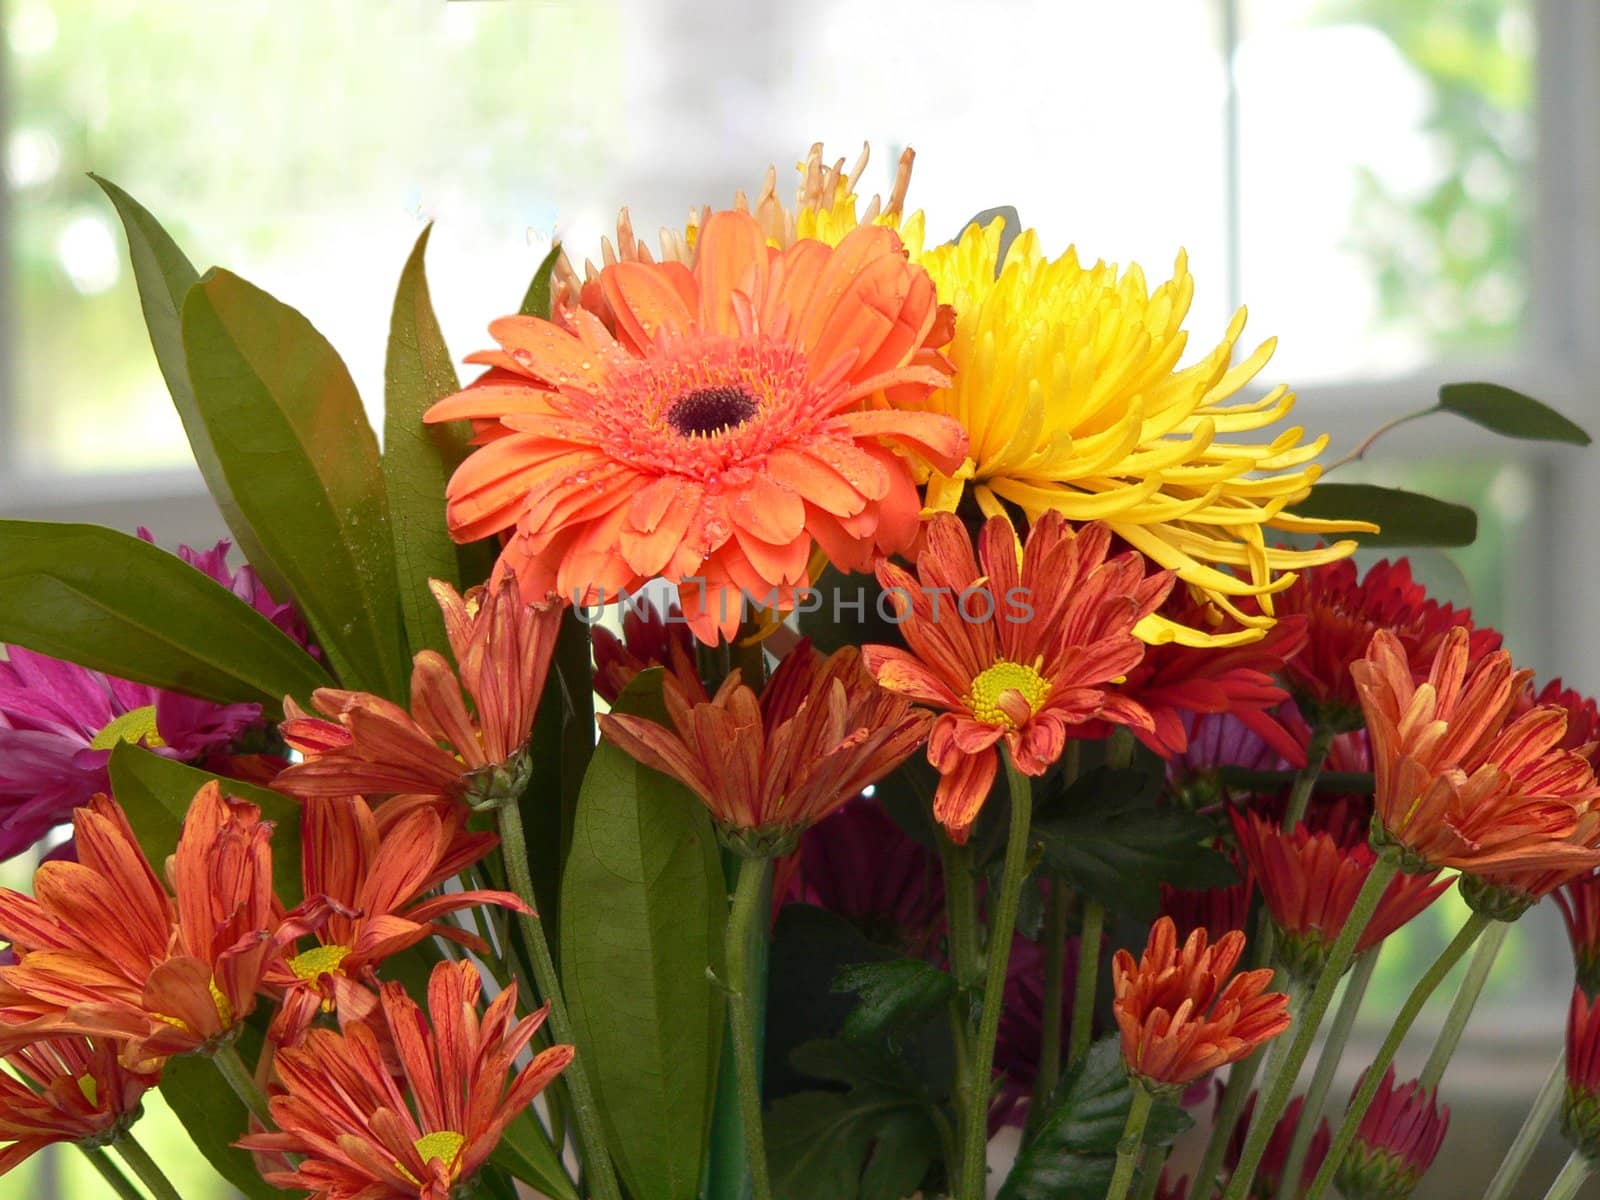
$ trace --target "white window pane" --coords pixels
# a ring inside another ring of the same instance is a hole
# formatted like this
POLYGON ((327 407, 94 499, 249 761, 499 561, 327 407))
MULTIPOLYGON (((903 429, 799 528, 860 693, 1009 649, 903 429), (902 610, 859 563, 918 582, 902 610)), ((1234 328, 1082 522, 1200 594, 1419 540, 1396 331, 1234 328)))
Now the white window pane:
POLYGON ((1279 366, 1300 380, 1387 374, 1441 358, 1510 356, 1522 330, 1529 284, 1525 236, 1531 195, 1534 36, 1529 0, 1472 0, 1451 6, 1366 0, 1246 0, 1236 67, 1240 98, 1242 276, 1244 296, 1261 326, 1282 337, 1279 366))

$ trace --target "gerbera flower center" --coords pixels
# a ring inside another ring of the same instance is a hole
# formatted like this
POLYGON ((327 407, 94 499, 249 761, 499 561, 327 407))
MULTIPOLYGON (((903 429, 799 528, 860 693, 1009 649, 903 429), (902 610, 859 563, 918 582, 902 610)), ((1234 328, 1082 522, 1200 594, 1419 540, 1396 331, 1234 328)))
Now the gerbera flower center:
POLYGON ((741 388, 730 386, 710 386, 695 389, 680 397, 667 412, 667 423, 681 435, 687 437, 710 436, 741 427, 758 412, 758 404, 755 398, 741 388))
POLYGON ((414 1146, 424 1165, 436 1158, 444 1163, 447 1171, 453 1173, 461 1150, 465 1142, 463 1134, 450 1130, 442 1130, 426 1134, 414 1142, 414 1146))
POLYGON ((300 953, 289 959, 287 965, 298 978, 314 982, 324 974, 338 972, 343 960, 350 952, 350 948, 342 945, 321 945, 300 953))
POLYGON ((1001 660, 986 669, 973 679, 967 700, 974 719, 982 723, 1014 729, 1022 725, 1043 706, 1050 693, 1050 683, 1032 666, 1001 660))
POLYGON ((142 743, 148 748, 162 748, 165 744, 158 733, 155 705, 147 705, 119 715, 100 730, 90 742, 90 748, 96 750, 110 750, 121 742, 136 744, 142 743))

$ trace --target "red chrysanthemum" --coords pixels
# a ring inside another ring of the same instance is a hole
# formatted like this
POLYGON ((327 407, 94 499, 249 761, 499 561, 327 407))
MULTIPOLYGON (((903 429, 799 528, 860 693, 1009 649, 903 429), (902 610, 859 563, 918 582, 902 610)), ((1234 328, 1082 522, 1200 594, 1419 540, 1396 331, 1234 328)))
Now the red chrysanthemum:
MULTIPOLYGON (((1256 814, 1233 810, 1231 816, 1241 853, 1258 881, 1266 908, 1281 936, 1278 949, 1290 971, 1313 979, 1320 973, 1328 951, 1347 922, 1360 891, 1377 862, 1377 856, 1364 841, 1351 842, 1300 824, 1290 832, 1256 814)), ((1418 874, 1400 874, 1391 879, 1356 944, 1356 955, 1371 949, 1426 908, 1454 882, 1453 877, 1436 882, 1437 870, 1418 874)))
POLYGON ((1360 724, 1359 700, 1350 675, 1350 665, 1365 655, 1374 633, 1385 629, 1397 640, 1415 676, 1424 677, 1444 635, 1455 627, 1467 631, 1469 658, 1473 663, 1501 645, 1498 631, 1474 626, 1470 610, 1434 601, 1412 577, 1409 560, 1401 558, 1393 562, 1379 561, 1358 579, 1356 565, 1347 559, 1303 571, 1289 588, 1275 596, 1275 608, 1280 618, 1302 614, 1306 620, 1307 646, 1286 663, 1285 675, 1307 718, 1314 723, 1344 730, 1360 724))
POLYGON ((1562 1130, 1569 1143, 1592 1159, 1600 1158, 1600 1002, 1592 1001, 1579 985, 1574 990, 1570 1003, 1566 1034, 1566 1067, 1567 1087, 1561 1115, 1562 1130))
POLYGON ((603 602, 658 575, 679 584, 684 611, 699 638, 731 637, 740 621, 739 593, 791 603, 793 588, 809 584, 808 564, 815 545, 843 568, 866 569, 875 551, 901 551, 916 535, 920 502, 909 465, 895 450, 909 450, 950 471, 966 456, 966 435, 951 417, 881 406, 887 391, 909 404, 948 382, 948 368, 937 352, 954 328, 926 272, 910 263, 898 236, 886 227, 859 227, 833 247, 809 239, 776 250, 749 213, 714 213, 698 233, 693 264, 618 262, 601 271, 598 284, 614 327, 583 307, 570 312, 571 329, 533 317, 506 317, 489 327, 502 349, 471 356, 495 369, 473 386, 434 405, 426 420, 474 419, 481 447, 455 472, 447 491, 451 532, 464 542, 513 529, 499 562, 534 600, 553 590, 577 603, 603 602))
MULTIPOLYGON (((1295 1096, 1275 1125, 1247 1193, 1253 1200, 1278 1200, 1293 1140, 1303 1112, 1305 1096, 1295 1096)), ((1325 1160, 1333 1137, 1326 1117, 1320 1119, 1311 1137, 1295 1194, 1308 1187, 1325 1160)), ((1237 1167, 1247 1139, 1258 1096, 1253 1090, 1247 1099, 1227 1142, 1223 1160, 1225 1169, 1231 1172, 1237 1167)), ((1217 1086, 1219 1106, 1222 1094, 1220 1082, 1217 1086)))
POLYGON ((1133 629, 1162 603, 1173 582, 1170 571, 1148 572, 1144 556, 1132 551, 1108 559, 1110 532, 1097 522, 1076 530, 1054 511, 1035 522, 1021 548, 1012 525, 1001 516, 987 521, 980 532, 978 556, 959 517, 936 515, 928 524, 915 576, 886 560, 876 570, 909 649, 872 645, 863 648, 864 660, 882 687, 942 711, 929 738, 928 760, 941 773, 933 813, 954 840, 965 841, 999 769, 996 745, 1003 739, 1017 769, 1028 775, 1042 775, 1062 754, 1069 727, 1097 718, 1147 732, 1154 728, 1147 710, 1109 686, 1138 664, 1146 648, 1133 629))
POLYGON ((116 1042, 75 1037, 41 1040, 4 1057, 11 1074, 0 1070, 0 1144, 0 1173, 1 1177, 47 1145, 68 1142, 89 1147, 109 1144, 139 1117, 141 1096, 158 1082, 158 1075, 133 1072, 120 1064, 116 1042))
POLYGON ((1434 1095, 1415 1080, 1396 1088, 1394 1067, 1388 1067, 1374 1098, 1357 1127, 1355 1138, 1338 1168, 1335 1180, 1340 1193, 1349 1200, 1406 1200, 1435 1160, 1449 1125, 1450 1107, 1436 1105, 1434 1095))
POLYGON ((664 608, 638 599, 624 607, 621 637, 597 625, 590 634, 595 664, 594 689, 608 704, 614 704, 625 688, 640 672, 653 667, 662 667, 692 689, 700 683, 695 661, 695 641, 686 624, 680 607, 675 599, 664 608))
POLYGON ((1554 899, 1562 913, 1574 957, 1578 985, 1590 996, 1600 994, 1600 874, 1586 872, 1568 881, 1554 892, 1554 899))
POLYGON ((1234 930, 1211 946, 1204 931, 1196 929, 1180 947, 1172 920, 1162 917, 1153 924, 1142 958, 1136 961, 1127 950, 1118 950, 1112 962, 1113 1011, 1120 1029, 1123 1058, 1131 1074, 1157 1087, 1180 1087, 1213 1070, 1240 1059, 1289 1028, 1288 996, 1268 991, 1274 972, 1269 968, 1233 974, 1245 947, 1244 934, 1234 930))

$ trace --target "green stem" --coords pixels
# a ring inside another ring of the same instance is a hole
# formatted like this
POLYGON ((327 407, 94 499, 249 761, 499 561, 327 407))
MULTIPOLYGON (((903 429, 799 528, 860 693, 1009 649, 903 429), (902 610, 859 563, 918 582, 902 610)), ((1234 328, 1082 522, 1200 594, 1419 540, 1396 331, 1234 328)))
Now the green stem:
POLYGON ((1327 467, 1323 473, 1325 475, 1340 467, 1361 459, 1370 448, 1385 434, 1402 425, 1441 410, 1437 404, 1428 408, 1412 412, 1392 419, 1381 425, 1372 432, 1353 450, 1327 467))
POLYGON ((80 1149, 84 1157, 89 1161, 120 1200, 146 1200, 143 1195, 101 1148, 80 1145, 80 1149))
POLYGON ((1075 1065, 1086 1055, 1092 1038, 1093 1015, 1098 982, 1098 975, 1106 911, 1103 905, 1086 897, 1083 908, 1068 1055, 1069 1064, 1075 1065))
MULTIPOLYGON (((534 908, 534 890, 521 813, 515 798, 508 798, 496 806, 503 857, 512 891, 527 904, 529 910, 518 914, 519 923, 532 963, 534 977, 543 1001, 549 1005, 549 1023, 557 1043, 573 1044, 574 1035, 543 924, 534 908)), ((589 1181, 596 1200, 620 1200, 620 1191, 607 1145, 586 1064, 581 1054, 574 1058, 562 1075, 568 1089, 580 1139, 585 1179, 589 1181)))
MULTIPOLYGON (((977 912, 970 846, 956 843, 941 831, 938 839, 945 890, 949 955, 957 986, 948 1006, 954 1056, 954 1098, 958 1126, 965 1128, 964 1113, 971 1107, 980 1104, 972 1068, 970 998, 977 985, 977 912)), ((956 1154, 947 1160, 947 1175, 953 1182, 960 1179, 959 1139, 956 1154)))
POLYGON ((1399 871, 1398 852, 1387 849, 1374 864, 1337 939, 1329 949, 1326 964, 1293 1029, 1293 1039, 1275 1075, 1269 1080, 1270 1088, 1258 1101, 1240 1161, 1231 1179, 1223 1200, 1242 1200, 1247 1194, 1273 1129, 1288 1105, 1299 1071, 1314 1042, 1317 1030, 1343 974, 1354 954, 1355 947, 1387 887, 1399 871))
POLYGON ((1582 1152, 1575 1149, 1545 1195, 1545 1200, 1570 1200, 1577 1195, 1578 1190, 1587 1179, 1592 1169, 1593 1164, 1582 1152))
POLYGON ((1306 1195, 1306 1200, 1317 1200, 1329 1186, 1355 1135, 1357 1129, 1401 1043, 1428 999, 1454 966, 1461 960, 1490 923, 1492 918, 1473 912, 1452 941, 1418 981, 1404 1003, 1372 1064, 1368 1066, 1357 1093, 1352 1098, 1326 1158, 1306 1195))
POLYGON ((1376 966, 1382 944, 1360 954, 1349 975, 1342 998, 1326 1038, 1309 1086, 1281 1176, 1285 1200, 1293 1200, 1299 1190, 1301 1178, 1311 1142, 1342 1058, 1343 1052, 1376 966))
MULTIPOLYGON (((1046 1107, 1059 1079, 1061 1063, 1066 927, 1071 892, 1063 880, 1051 876, 1047 882, 1048 894, 1042 932, 1044 985, 1039 1060, 1029 1110, 1029 1125, 1033 1125, 1046 1107)), ((1075 999, 1074 1032, 1077 1023, 1075 999)))
POLYGON ((1297 774, 1291 789, 1283 822, 1283 830, 1292 831, 1303 819, 1312 793, 1335 735, 1335 731, 1330 726, 1318 725, 1312 730, 1307 747, 1307 763, 1297 774))
POLYGON ((1473 958, 1460 984, 1449 1011, 1419 1078, 1422 1088, 1435 1093, 1478 999, 1485 985, 1511 926, 1509 922, 1496 921, 1479 940, 1475 948, 1473 958))
POLYGON ((971 1101, 962 1113, 963 1129, 960 1200, 981 1200, 985 1193, 986 1155, 990 1078, 1004 996, 1007 970, 1021 891, 1028 873, 1028 853, 1032 803, 1030 779, 1016 768, 1009 753, 1002 751, 1011 800, 1010 823, 999 892, 990 910, 982 1010, 971 1069, 972 1083, 971 1101))
POLYGON ((764 1141, 760 1054, 758 1044, 762 982, 761 958, 769 912, 773 863, 768 857, 743 859, 726 932, 725 962, 729 986, 728 1002, 742 1129, 754 1200, 771 1200, 772 1194, 764 1141))
POLYGON ((270 1112, 265 1095, 256 1082, 253 1074, 243 1061, 234 1045, 230 1042, 218 1046, 211 1054, 211 1060, 228 1084, 250 1113, 259 1119, 267 1128, 272 1126, 270 1112))
POLYGON ((1140 1156, 1138 1175, 1138 1183, 1133 1194, 1133 1200, 1154 1200, 1159 1184, 1162 1169, 1170 1153, 1170 1147, 1160 1147, 1153 1145, 1145 1145, 1140 1156))
POLYGON ((1142 1146, 1144 1131, 1153 1102, 1153 1095, 1135 1080, 1133 1087, 1129 1113, 1117 1147, 1117 1155, 1113 1176, 1106 1194, 1106 1200, 1125 1200, 1133 1177, 1142 1146))
POLYGON ((1557 1058, 1555 1064, 1533 1103, 1528 1115, 1484 1195, 1484 1200, 1507 1200, 1526 1167, 1529 1160, 1560 1108, 1566 1092, 1566 1066, 1564 1050, 1557 1058))
POLYGON ((1266 1054, 1268 1047, 1262 1046, 1231 1067, 1200 1164, 1195 1173, 1192 1194, 1198 1198, 1215 1195, 1215 1185, 1227 1146, 1266 1054))
POLYGON ((131 1132, 125 1132, 112 1143, 120 1156, 139 1178, 154 1200, 181 1200, 181 1196, 157 1164, 140 1145, 131 1132))

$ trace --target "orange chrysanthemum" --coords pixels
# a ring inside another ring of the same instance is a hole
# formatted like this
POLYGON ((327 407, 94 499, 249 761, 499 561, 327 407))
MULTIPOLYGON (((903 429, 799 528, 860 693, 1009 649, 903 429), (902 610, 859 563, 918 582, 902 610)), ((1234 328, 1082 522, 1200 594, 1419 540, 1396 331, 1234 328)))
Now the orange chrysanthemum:
POLYGON ((781 662, 759 697, 733 672, 712 698, 691 693, 677 677, 665 676, 662 690, 672 728, 638 717, 615 713, 598 718, 606 736, 636 759, 679 780, 704 802, 726 833, 760 853, 791 844, 793 838, 899 766, 924 741, 932 718, 903 699, 880 690, 862 666, 858 650, 848 646, 825 658, 804 641, 781 662))
POLYGON ((123 1062, 132 1069, 148 1069, 165 1057, 199 1050, 228 1033, 253 1011, 263 972, 284 943, 306 930, 306 922, 283 918, 271 884, 270 823, 262 821, 255 806, 223 796, 214 780, 201 789, 191 803, 170 869, 176 897, 168 896, 141 850, 120 807, 101 795, 73 816, 79 863, 47 862, 35 873, 34 898, 0 889, 0 936, 10 941, 20 961, 0 969, 0 1026, 0 1044, 15 1045, 40 1037, 67 1033, 123 1040, 123 1062))
MULTIPOLYGON (((1363 842, 1348 846, 1327 832, 1315 832, 1302 823, 1289 831, 1255 813, 1232 810, 1231 815, 1241 853, 1259 884, 1264 903, 1281 936, 1277 952, 1291 971, 1314 978, 1320 973, 1328 951, 1346 923, 1363 886, 1378 860, 1375 852, 1363 842)), ((1436 882, 1437 871, 1400 875, 1391 879, 1357 941, 1355 954, 1371 949, 1425 909, 1454 882, 1453 877, 1436 882)))
POLYGON ((527 765, 520 760, 531 733, 555 645, 562 608, 558 602, 523 603, 513 580, 503 579, 459 597, 448 585, 432 581, 458 668, 454 673, 442 655, 427 649, 414 656, 410 711, 373 694, 329 688, 315 690, 311 701, 322 717, 312 717, 287 697, 282 734, 306 759, 275 776, 273 788, 298 797, 400 794, 455 799, 486 790, 514 790, 527 765), (463 699, 463 688, 473 704, 470 711, 463 699))
POLYGON ((1163 602, 1173 583, 1171 572, 1149 573, 1144 557, 1132 551, 1107 560, 1111 537, 1104 525, 1092 524, 1075 531, 1061 515, 1049 512, 1033 525, 1023 548, 1005 518, 991 518, 980 532, 978 559, 960 518, 940 513, 928 524, 915 576, 889 561, 880 562, 876 575, 895 608, 909 651, 877 645, 863 647, 864 662, 882 687, 943 711, 929 736, 928 759, 941 775, 933 813, 954 839, 964 842, 998 772, 996 745, 1003 739, 1019 771, 1040 776, 1062 754, 1069 726, 1098 718, 1149 733, 1154 729, 1147 709, 1109 687, 1140 662, 1145 646, 1133 630, 1163 602))
POLYGON ((953 469, 965 455, 965 435, 950 417, 878 407, 886 395, 907 408, 949 379, 938 349, 952 326, 925 272, 910 264, 895 232, 863 227, 833 247, 811 240, 774 250, 750 213, 715 213, 698 233, 693 264, 617 262, 598 277, 606 318, 582 307, 565 314, 571 329, 533 317, 505 317, 489 327, 502 348, 471 357, 494 368, 476 384, 430 408, 427 421, 469 418, 478 424, 480 448, 459 467, 448 488, 450 529, 463 542, 514 529, 499 561, 532 599, 553 591, 584 604, 602 602, 660 575, 678 584, 685 614, 701 641, 732 635, 740 620, 739 592, 788 604, 795 587, 809 584, 808 562, 815 544, 840 566, 864 570, 875 550, 902 550, 916 535, 920 502, 910 468, 894 449, 908 449, 953 469))
POLYGON ((42 1040, 6 1056, 5 1062, 15 1074, 0 1071, 0 1144, 0 1173, 1 1177, 47 1145, 68 1142, 88 1147, 106 1145, 130 1127, 140 1114, 142 1094, 157 1083, 157 1076, 129 1071, 118 1060, 116 1043, 74 1037, 42 1040))
POLYGON ((449 827, 438 806, 412 807, 384 834, 370 807, 358 797, 308 799, 302 815, 302 872, 305 895, 330 902, 330 916, 313 932, 317 944, 294 954, 293 947, 265 973, 264 984, 284 990, 270 1033, 279 1044, 297 1044, 318 1012, 339 1011, 341 1022, 368 1014, 376 1003, 368 986, 376 983, 375 970, 384 960, 432 936, 446 937, 484 953, 488 948, 477 935, 437 919, 469 907, 492 904, 524 913, 528 906, 511 892, 488 890, 457 891, 425 899, 423 895, 461 872, 494 847, 498 839, 491 833, 463 834, 449 827))
POLYGON ((1142 958, 1136 962, 1128 950, 1119 950, 1112 960, 1114 1014, 1120 1029, 1123 1058, 1131 1075, 1157 1087, 1180 1087, 1217 1068, 1245 1057, 1260 1045, 1282 1033, 1290 1024, 1287 995, 1266 992, 1274 973, 1269 967, 1232 976, 1246 944, 1243 933, 1234 930, 1209 947, 1205 930, 1196 928, 1180 948, 1172 919, 1162 916, 1153 925, 1142 958))
POLYGON ((1584 752, 1561 747, 1567 728, 1567 711, 1557 706, 1535 706, 1512 718, 1511 713, 1530 673, 1514 671, 1506 651, 1491 652, 1469 669, 1470 634, 1458 625, 1444 636, 1425 682, 1416 682, 1404 644, 1386 629, 1376 632, 1366 656, 1351 667, 1369 730, 1375 778, 1377 835, 1400 846, 1413 865, 1457 868, 1473 878, 1463 889, 1469 901, 1480 885, 1530 902, 1600 862, 1600 787, 1584 752))
POLYGON ((401 1070, 398 1078, 385 1066, 384 1043, 370 1025, 357 1022, 340 1034, 320 1027, 309 1031, 301 1047, 279 1051, 274 1063, 283 1088, 268 1100, 277 1132, 255 1133, 241 1140, 241 1147, 268 1154, 304 1156, 295 1165, 263 1173, 268 1184, 309 1193, 312 1200, 448 1200, 482 1168, 506 1127, 572 1061, 573 1047, 559 1044, 541 1051, 508 1082, 512 1064, 542 1025, 546 1009, 515 1022, 516 984, 509 985, 479 1017, 480 980, 470 962, 437 964, 429 981, 428 1006, 433 1026, 397 983, 382 985, 382 1020, 398 1054, 401 1070))

